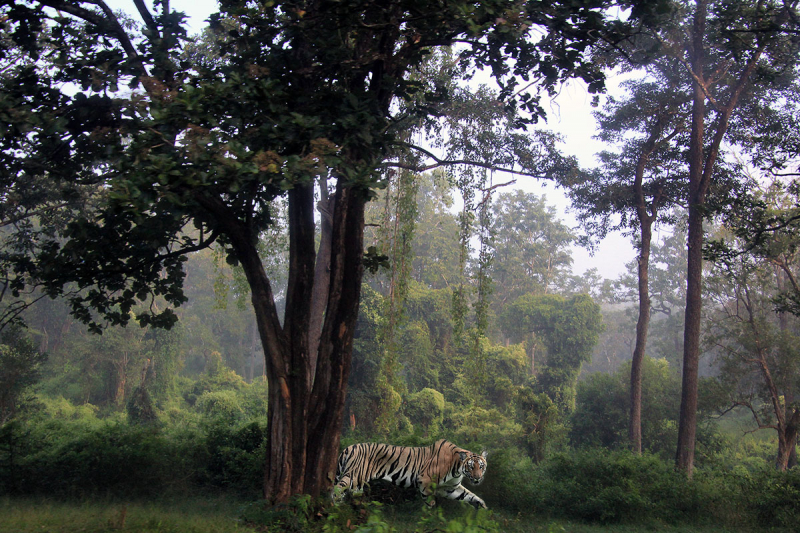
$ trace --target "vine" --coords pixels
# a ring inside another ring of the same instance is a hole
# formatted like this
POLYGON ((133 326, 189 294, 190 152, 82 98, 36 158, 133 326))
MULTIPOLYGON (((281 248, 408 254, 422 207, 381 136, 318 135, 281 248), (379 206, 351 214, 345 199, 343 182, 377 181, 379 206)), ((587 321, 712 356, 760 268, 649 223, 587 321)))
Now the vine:
POLYGON ((473 397, 479 398, 485 383, 485 361, 481 340, 486 334, 488 326, 489 299, 492 293, 491 266, 493 261, 491 195, 494 188, 491 184, 491 175, 481 169, 477 175, 473 168, 464 168, 456 182, 463 199, 463 208, 459 215, 460 235, 460 282, 452 294, 452 315, 454 327, 454 336, 457 342, 467 353, 465 364, 467 380, 474 393, 473 397), (476 236, 478 241, 476 262, 473 269, 469 268, 472 247, 471 243, 476 236), (471 306, 474 315, 472 325, 467 327, 467 316, 471 306), (476 191, 484 192, 484 196, 480 201, 476 201, 476 191))
POLYGON ((385 297, 384 321, 379 335, 385 350, 377 385, 381 401, 375 425, 377 430, 385 435, 397 426, 401 400, 400 394, 404 388, 403 382, 399 377, 397 330, 404 320, 404 306, 408 293, 412 262, 412 242, 416 228, 417 210, 417 195, 419 188, 419 181, 415 173, 404 170, 399 172, 394 189, 391 184, 387 188, 380 242, 382 253, 389 256, 390 267, 389 274, 388 293, 385 297))

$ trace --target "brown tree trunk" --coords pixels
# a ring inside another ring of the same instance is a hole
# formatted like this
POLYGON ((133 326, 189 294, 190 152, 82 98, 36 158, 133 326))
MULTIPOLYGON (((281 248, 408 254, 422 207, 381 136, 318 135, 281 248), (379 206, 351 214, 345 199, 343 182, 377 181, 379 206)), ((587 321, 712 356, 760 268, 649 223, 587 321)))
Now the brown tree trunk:
POLYGON ((305 474, 305 491, 315 497, 332 485, 339 451, 340 430, 344 412, 346 386, 350 370, 353 341, 358 312, 363 272, 364 211, 367 198, 365 191, 339 186, 334 200, 335 208, 333 219, 329 294, 326 316, 320 342, 313 390, 311 395, 308 425, 312 437, 307 442, 307 455, 315 459, 308 464, 305 474))
POLYGON ((676 459, 676 468, 683 471, 691 479, 693 472, 697 417, 700 326, 702 306, 702 274, 703 208, 704 198, 703 189, 705 114, 705 95, 702 85, 705 62, 703 38, 705 34, 706 6, 704 0, 698 0, 692 31, 691 56, 691 69, 697 78, 693 83, 692 127, 690 137, 689 168, 689 195, 687 283, 681 401, 676 459))
POLYGON ((702 250, 703 234, 701 206, 692 204, 689 211, 688 261, 686 307, 684 334, 684 351, 682 377, 682 386, 676 467, 686 473, 687 477, 692 478, 693 471, 697 418, 698 393, 700 322, 702 307, 702 250))
POLYGON ((797 427, 780 428, 778 432, 778 448, 776 460, 776 468, 780 471, 786 471, 789 467, 790 458, 793 450, 796 450, 797 434, 797 427))
POLYGON ((652 200, 651 212, 648 212, 643 184, 644 176, 649 160, 658 145, 668 140, 678 133, 679 127, 666 138, 662 138, 666 123, 663 116, 663 109, 658 109, 658 117, 652 126, 652 130, 637 160, 633 186, 636 204, 636 210, 640 228, 640 247, 638 261, 638 284, 639 314, 637 322, 635 346, 632 357, 630 383, 629 439, 632 451, 637 454, 642 453, 642 432, 641 423, 642 401, 642 369, 647 341, 650 318, 651 304, 649 293, 649 264, 652 236, 652 226, 657 217, 658 203, 656 199, 652 200))
POLYGON ((764 51, 767 40, 762 41, 753 52, 735 85, 731 89, 727 102, 716 102, 717 118, 713 128, 713 137, 704 155, 705 99, 712 89, 704 76, 705 60, 704 41, 707 11, 707 0, 696 0, 697 5, 691 34, 692 40, 689 52, 692 82, 694 91, 689 159, 689 200, 687 282, 682 390, 676 466, 691 478, 693 471, 698 399, 698 380, 702 302, 702 267, 703 221, 705 214, 706 196, 710 186, 716 160, 732 114, 764 51))
POLYGON ((264 477, 264 495, 271 503, 286 502, 291 495, 305 493, 317 496, 330 487, 335 473, 347 380, 349 375, 354 331, 357 318, 363 267, 363 235, 366 194, 339 183, 336 194, 330 234, 330 265, 327 303, 314 368, 309 351, 313 329, 310 310, 313 302, 315 259, 314 246, 313 188, 300 187, 290 192, 289 215, 293 231, 290 235, 290 274, 287 289, 287 313, 282 327, 274 303, 272 290, 252 239, 244 232, 231 239, 249 282, 260 336, 264 347, 269 389, 267 458, 264 477))
POLYGON ((652 233, 650 220, 641 222, 641 246, 638 263, 639 314, 636 329, 636 342, 632 358, 630 384, 630 401, 629 438, 632 450, 635 454, 642 454, 642 431, 641 424, 642 402, 642 369, 648 333, 651 303, 649 293, 649 261, 652 233))

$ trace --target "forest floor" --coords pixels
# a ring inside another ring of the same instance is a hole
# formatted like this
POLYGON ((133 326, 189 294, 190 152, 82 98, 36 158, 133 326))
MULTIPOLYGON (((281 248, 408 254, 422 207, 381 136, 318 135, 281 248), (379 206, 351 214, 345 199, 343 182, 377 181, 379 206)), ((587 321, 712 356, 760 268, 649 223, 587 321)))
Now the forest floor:
MULTIPOLYGON (((189 498, 158 501, 124 503, 98 500, 74 501, 62 501, 46 498, 0 498, 0 533, 98 533, 102 532, 171 533, 250 533, 279 532, 284 530, 276 525, 255 527, 244 524, 238 516, 244 502, 219 497, 189 498)), ((677 526, 659 524, 619 525, 602 526, 554 520, 536 516, 510 515, 499 511, 492 516, 498 522, 500 531, 512 533, 633 533, 648 532, 683 533, 739 533, 744 531, 705 526, 699 527, 685 525, 677 526)), ((394 507, 384 506, 381 515, 384 522, 400 533, 415 531, 422 513, 416 510, 417 506, 406 503, 394 507)), ((445 506, 444 517, 450 519, 456 516, 460 509, 445 506)), ((378 528, 370 531, 382 531, 378 528)))

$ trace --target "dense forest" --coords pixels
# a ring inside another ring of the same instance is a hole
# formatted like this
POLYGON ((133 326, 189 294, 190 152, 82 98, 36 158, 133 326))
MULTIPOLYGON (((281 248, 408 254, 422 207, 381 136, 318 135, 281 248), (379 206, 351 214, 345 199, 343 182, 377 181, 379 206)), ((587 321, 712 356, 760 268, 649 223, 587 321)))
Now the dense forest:
POLYGON ((797 433, 800 426, 800 181, 800 17, 797 0, 492 2, 222 1, 203 32, 193 36, 168 1, 133 1, 130 13, 113 11, 103 0, 19 0, 0 6, 0 512, 14 531, 78 531, 42 522, 46 500, 96 502, 114 509, 96 530, 187 531, 554 531, 623 523, 636 527, 744 528, 792 531, 800 517, 797 433), (329 500, 340 450, 360 441, 424 447, 440 439, 488 456, 485 483, 469 488, 487 502, 489 513, 438 499, 439 507, 428 509, 419 493, 376 482, 336 507, 329 500), (547 125, 547 101, 567 82, 583 83, 595 96, 594 126, 604 147, 588 169, 547 125), (626 235, 632 246, 617 257, 624 273, 611 280, 573 259, 577 247, 591 248, 613 231, 626 235), (190 501, 189 493, 215 501, 191 512, 223 515, 224 525, 162 524, 156 510, 135 510, 135 502, 190 501), (531 186, 546 181, 565 193, 577 223, 531 186), (609 75, 626 79, 614 95, 604 92, 609 75))

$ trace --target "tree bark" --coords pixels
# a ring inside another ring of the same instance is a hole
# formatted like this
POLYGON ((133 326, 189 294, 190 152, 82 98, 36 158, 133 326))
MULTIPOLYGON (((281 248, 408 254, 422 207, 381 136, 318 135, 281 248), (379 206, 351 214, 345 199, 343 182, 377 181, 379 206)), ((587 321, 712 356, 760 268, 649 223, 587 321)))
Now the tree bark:
POLYGON ((630 394, 629 437, 632 451, 637 454, 642 454, 642 429, 641 424, 642 402, 642 368, 648 333, 651 303, 649 293, 649 261, 652 233, 651 220, 641 223, 641 246, 638 263, 639 314, 636 329, 636 341, 631 363, 630 394))
POLYGON ((678 134, 679 128, 666 138, 662 138, 666 123, 663 109, 659 109, 656 120, 636 164, 633 188, 636 204, 636 210, 640 228, 640 246, 637 269, 638 281, 639 314, 637 322, 635 346, 632 357, 630 387, 629 440, 633 452, 640 455, 642 451, 642 434, 641 423, 642 401, 642 369, 647 341, 651 309, 651 302, 649 292, 649 262, 652 238, 652 226, 657 218, 658 208, 658 201, 653 197, 651 211, 648 212, 643 184, 645 171, 650 158, 658 145, 678 134))
POLYGON ((702 275, 703 207, 704 199, 703 188, 704 166, 703 155, 705 124, 705 96, 702 84, 705 62, 703 38, 705 34, 706 4, 704 0, 698 0, 692 29, 691 58, 691 68, 695 78, 693 85, 692 129, 690 136, 689 169, 689 195, 687 283, 681 401, 676 459, 676 468, 686 473, 688 478, 692 477, 693 471, 697 415, 700 325, 702 306, 702 275))
POLYGON ((350 370, 353 341, 358 312, 363 274, 364 209, 367 198, 364 191, 342 186, 341 181, 334 202, 335 206, 332 231, 329 298, 319 348, 314 386, 311 392, 308 426, 313 437, 308 440, 307 447, 308 456, 314 458, 305 470, 305 491, 315 497, 332 484, 339 451, 340 429, 343 417, 347 382, 350 370))
MULTIPOLYGON (((796 420, 794 423, 790 423, 783 427, 779 427, 778 436, 778 448, 776 460, 776 468, 781 471, 786 471, 789 467, 792 452, 796 451, 797 435, 798 428, 796 420)), ((798 417, 794 416, 793 419, 798 417)))
POLYGON ((692 129, 690 139, 689 166, 689 196, 687 282, 682 389, 676 467, 692 478, 697 417, 701 317, 702 309, 703 225, 707 195, 722 141, 727 131, 730 118, 764 51, 767 41, 760 41, 732 89, 726 103, 716 102, 717 119, 712 129, 713 138, 705 151, 705 102, 710 89, 704 73, 705 65, 704 41, 707 11, 707 0, 698 0, 692 30, 692 42, 689 52, 691 60, 690 65, 693 89, 692 129))
MULTIPOLYGON (((293 231, 290 235, 291 270, 287 290, 287 313, 282 327, 274 303, 272 290, 256 248, 256 242, 245 229, 232 220, 227 231, 250 284, 259 333, 264 347, 269 389, 267 458, 264 477, 264 495, 270 503, 286 502, 291 495, 305 493, 315 496, 328 489, 335 473, 347 380, 349 375, 354 331, 357 318, 363 269, 363 241, 365 192, 344 185, 342 179, 337 186, 330 236, 330 266, 327 304, 314 368, 309 353, 312 323, 310 312, 313 296, 315 262, 313 225, 313 188, 300 187, 290 192, 290 218, 293 231)), ((224 208, 210 200, 207 204, 216 210, 224 208)))

